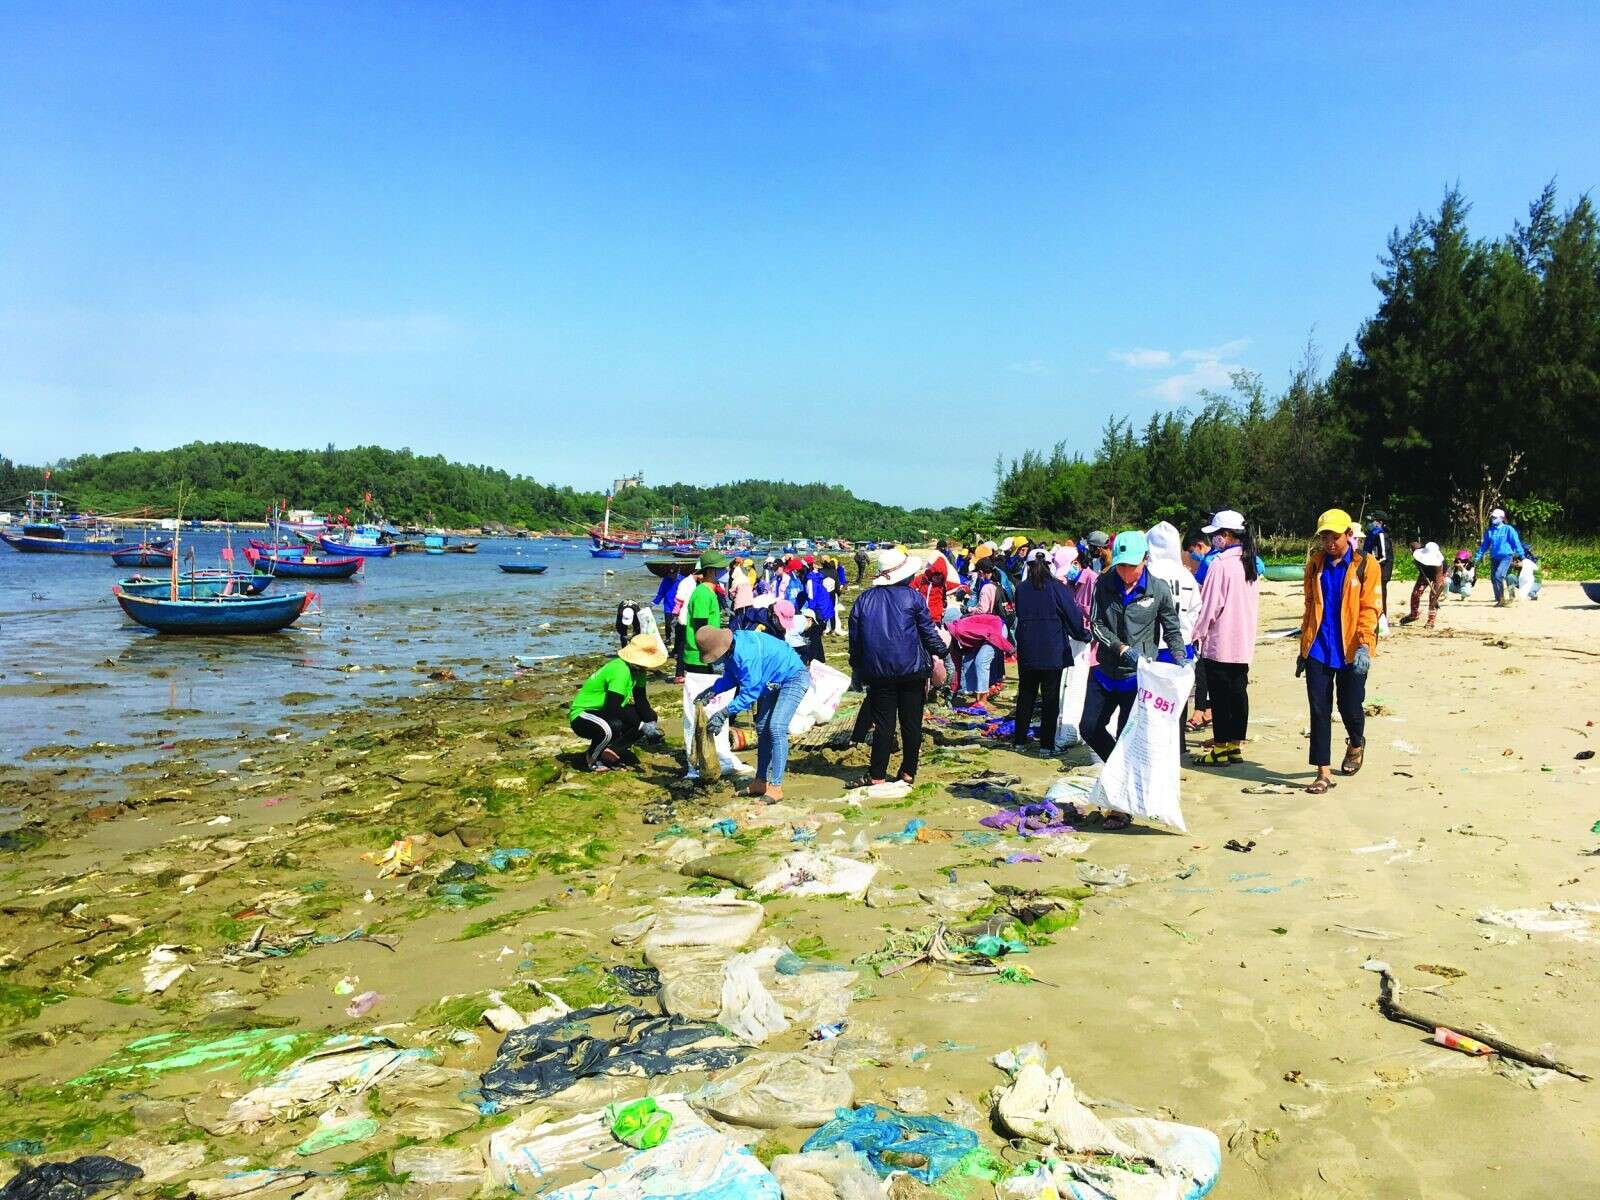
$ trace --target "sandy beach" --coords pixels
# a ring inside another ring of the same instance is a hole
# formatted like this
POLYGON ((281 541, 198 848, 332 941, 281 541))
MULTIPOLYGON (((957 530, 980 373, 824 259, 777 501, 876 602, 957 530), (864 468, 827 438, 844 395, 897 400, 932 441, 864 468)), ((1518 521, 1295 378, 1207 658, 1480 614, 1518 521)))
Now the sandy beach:
MULTIPOLYGON (((1084 749, 1053 760, 1015 754, 956 726, 939 726, 911 796, 846 803, 842 780, 863 752, 800 751, 781 812, 762 812, 723 789, 665 805, 677 747, 642 752, 639 772, 592 777, 574 771, 563 708, 586 664, 555 661, 504 679, 430 685, 418 697, 336 715, 319 730, 176 749, 169 764, 131 777, 125 802, 75 807, 49 761, 9 767, 0 782, 22 813, 8 840, 1 905, 6 1162, 105 1151, 147 1168, 130 1193, 227 1195, 239 1170, 271 1167, 271 1194, 472 1195, 480 1183, 405 1179, 419 1143, 471 1154, 518 1112, 484 1113, 469 1092, 501 1041, 479 1018, 493 989, 522 1012, 546 1002, 530 982, 572 1005, 626 999, 605 968, 641 961, 615 930, 664 897, 712 893, 720 884, 680 874, 687 838, 707 852, 776 857, 806 838, 879 866, 870 903, 826 897, 767 898, 760 935, 846 965, 937 919, 939 889, 978 884, 1080 897, 1078 921, 1019 955, 1033 983, 917 966, 885 978, 861 963, 843 1048, 857 1103, 901 1104, 969 1125, 996 1152, 988 1100, 1005 1079, 990 1056, 1033 1040, 1106 1112, 1159 1115, 1214 1131, 1225 1146, 1217 1197, 1583 1195, 1600 1167, 1600 1085, 1449 1050, 1379 1015, 1373 958, 1389 963, 1409 1006, 1600 1073, 1591 1036, 1600 922, 1594 764, 1574 757, 1598 744, 1596 608, 1573 583, 1548 583, 1540 600, 1494 610, 1485 585, 1469 603, 1446 600, 1438 631, 1397 627, 1381 644, 1370 679, 1367 766, 1323 798, 1306 795, 1306 700, 1293 671, 1298 586, 1264 583, 1245 765, 1183 772, 1187 831, 1078 829, 1072 851, 1005 863, 1052 840, 980 836, 991 805, 947 787, 982 770, 1016 774, 1027 798, 1091 763, 1084 749), (435 1053, 441 1079, 342 1097, 340 1118, 365 1115, 376 1129, 344 1145, 298 1154, 328 1102, 249 1131, 222 1131, 218 1114, 273 1071, 335 1033, 376 1034, 435 1053), (162 1033, 187 1046, 257 1029, 279 1038, 271 1055, 144 1071, 129 1045, 162 1033), (412 864, 389 876, 374 859, 409 835, 412 864), (929 840, 878 840, 919 817, 929 840), (465 884, 437 878, 455 862, 474 867, 465 884), (367 992, 379 998, 359 1017, 348 1011, 367 992), (160 990, 150 980, 186 966, 160 990)), ((619 1079, 565 1099, 569 1112, 648 1092, 693 1091, 703 1074, 619 1079)), ((810 1130, 729 1127, 764 1156, 798 1147, 810 1130)), ((756 1052, 803 1050, 807 1031, 795 1024, 756 1052)), ((992 1196, 992 1185, 967 1179, 965 1195, 992 1196)), ((1409 587, 1390 589, 1396 617, 1409 587)))

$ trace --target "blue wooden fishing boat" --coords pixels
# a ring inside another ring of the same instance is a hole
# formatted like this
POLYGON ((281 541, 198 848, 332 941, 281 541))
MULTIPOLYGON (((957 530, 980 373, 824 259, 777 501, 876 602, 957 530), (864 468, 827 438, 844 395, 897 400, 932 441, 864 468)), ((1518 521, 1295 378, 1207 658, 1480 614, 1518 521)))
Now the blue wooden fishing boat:
POLYGON ((501 571, 506 573, 519 574, 539 575, 545 573, 548 568, 546 564, 524 563, 503 563, 498 564, 501 571))
POLYGON ((596 547, 591 547, 589 551, 591 557, 605 559, 620 559, 624 557, 624 551, 620 548, 596 547))
POLYGON ((136 568, 169 567, 173 563, 173 552, 164 545, 144 544, 134 549, 114 552, 111 556, 112 564, 120 568, 136 568))
POLYGON ((162 633, 179 634, 256 634, 280 631, 292 625, 311 603, 315 593, 299 592, 270 597, 227 595, 174 600, 129 593, 119 585, 112 590, 124 613, 137 623, 162 633))
POLYGON ((262 574, 284 578, 349 579, 361 569, 364 560, 361 556, 331 557, 319 559, 295 558, 278 558, 261 555, 252 560, 256 571, 262 574))
POLYGON ((424 536, 423 544, 425 552, 431 555, 441 555, 445 553, 446 542, 444 536, 434 535, 424 536))
POLYGON ((1583 582, 1581 586, 1584 593, 1588 599, 1597 604, 1600 604, 1600 582, 1583 582))
MULTIPOLYGON (((267 590, 274 580, 271 575, 212 571, 201 571, 180 575, 178 581, 178 595, 180 599, 202 599, 215 597, 227 592, 246 595, 257 595, 267 590)), ((118 586, 130 594, 170 598, 172 583, 171 578, 152 578, 141 576, 134 576, 119 582, 118 586)))
POLYGON ((383 533, 370 526, 357 526, 348 533, 346 541, 341 542, 324 534, 317 539, 322 548, 332 554, 341 556, 358 555, 364 557, 391 557, 395 552, 394 544, 380 540, 383 533))

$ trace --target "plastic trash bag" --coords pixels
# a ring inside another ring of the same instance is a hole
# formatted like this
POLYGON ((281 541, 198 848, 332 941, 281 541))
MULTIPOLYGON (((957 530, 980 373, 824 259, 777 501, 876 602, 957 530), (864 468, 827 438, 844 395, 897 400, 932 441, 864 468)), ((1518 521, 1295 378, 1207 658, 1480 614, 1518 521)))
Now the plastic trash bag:
POLYGON ((862 1153, 875 1171, 886 1179, 893 1171, 904 1171, 924 1183, 935 1183, 979 1143, 975 1132, 938 1117, 907 1115, 886 1110, 871 1104, 855 1109, 839 1109, 834 1118, 806 1140, 801 1150, 809 1153, 842 1144, 862 1153))
POLYGON ((754 1056, 688 1097, 693 1106, 725 1122, 756 1128, 815 1128, 830 1121, 839 1109, 850 1109, 854 1100, 853 1084, 848 1072, 814 1055, 802 1053, 754 1056))
POLYGON ((858 900, 863 899, 879 869, 878 865, 861 862, 841 856, 800 849, 787 855, 750 889, 760 896, 841 896, 858 900))
POLYGON ((848 675, 822 662, 812 662, 808 667, 812 685, 792 716, 789 729, 791 736, 801 735, 817 725, 825 724, 833 719, 850 683, 848 675))
POLYGON ((763 984, 757 972, 755 955, 741 954, 729 960, 723 969, 718 1023, 737 1039, 758 1045, 771 1035, 783 1032, 789 1024, 782 1008, 763 984))
POLYGON ((1193 667, 1141 661, 1138 667, 1138 692, 1126 727, 1120 731, 1115 749, 1102 769, 1089 796, 1090 804, 1130 814, 1136 820, 1151 820, 1186 831, 1179 798, 1180 754, 1180 720, 1193 683, 1193 667))
POLYGON ((736 949, 744 946, 760 927, 766 913, 760 903, 738 899, 729 890, 712 897, 684 897, 666 898, 658 904, 654 921, 644 936, 645 950, 673 946, 723 946, 736 949))
POLYGON ((885 1185, 878 1179, 863 1156, 842 1146, 836 1146, 828 1151, 783 1155, 773 1159, 770 1169, 779 1183, 785 1200, 880 1200, 886 1193, 885 1185))
POLYGON ((69 1162, 51 1162, 26 1165, 0 1189, 0 1200, 82 1200, 143 1176, 143 1170, 134 1165, 106 1155, 88 1155, 69 1162))
POLYGON ((330 1043, 289 1065, 268 1083, 253 1089, 230 1104, 221 1124, 224 1130, 251 1130, 271 1120, 294 1118, 334 1093, 358 1094, 398 1075, 429 1068, 438 1056, 428 1049, 403 1049, 385 1037, 333 1038, 330 1043))
POLYGON ((507 1034, 502 1041, 494 1064, 482 1075, 481 1085, 485 1098, 500 1104, 518 1104, 556 1094, 582 1079, 603 1075, 651 1077, 685 1070, 717 1070, 743 1059, 745 1049, 730 1042, 719 1029, 670 1016, 656 1017, 629 1005, 587 1007, 507 1034), (594 1032, 594 1024, 613 1017, 614 1034, 608 1037, 594 1032))
MULTIPOLYGON (((1222 1166, 1220 1141, 1209 1130, 1148 1118, 1117 1118, 1102 1120, 1079 1101, 1072 1083, 1059 1068, 1048 1072, 1031 1056, 1018 1069, 1014 1078, 996 1097, 995 1112, 999 1123, 1011 1134, 1052 1145, 1067 1154, 1108 1156, 1149 1166, 1142 1173, 1103 1162, 1066 1162, 1053 1165, 1048 1182, 1062 1195, 1101 1195, 1119 1200, 1190 1200, 1205 1195, 1214 1185, 1222 1166), (1086 1192, 1082 1184, 1099 1190, 1086 1192)), ((1038 1190, 1003 1193, 1026 1196, 1042 1194, 1038 1190)))
POLYGON ((584 1181, 544 1194, 543 1200, 762 1200, 783 1200, 776 1180, 750 1150, 703 1126, 704 1133, 692 1132, 683 1138, 671 1139, 652 1149, 631 1155, 617 1167, 607 1169, 584 1181))
POLYGON ((475 1146, 460 1147, 413 1145, 395 1150, 391 1160, 394 1173, 409 1175, 408 1185, 429 1184, 451 1185, 482 1182, 485 1174, 485 1166, 482 1154, 475 1146))

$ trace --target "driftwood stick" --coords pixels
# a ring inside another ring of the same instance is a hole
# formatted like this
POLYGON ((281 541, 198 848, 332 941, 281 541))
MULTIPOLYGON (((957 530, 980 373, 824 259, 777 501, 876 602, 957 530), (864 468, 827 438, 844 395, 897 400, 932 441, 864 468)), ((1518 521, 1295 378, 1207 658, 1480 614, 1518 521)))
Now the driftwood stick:
MULTIPOLYGON (((1439 1027, 1460 1031, 1461 1027, 1451 1022, 1437 1021, 1404 1009, 1395 997, 1396 986, 1392 975, 1387 969, 1381 972, 1379 1006, 1380 1012, 1389 1020, 1432 1032, 1439 1027)), ((1467 1034, 1505 1057, 1533 1066, 1558 1072, 1583 1081, 1591 1081, 1591 1076, 1561 1062, 1540 1054, 1526 1050, 1487 1034, 1474 1031, 1467 1034)))

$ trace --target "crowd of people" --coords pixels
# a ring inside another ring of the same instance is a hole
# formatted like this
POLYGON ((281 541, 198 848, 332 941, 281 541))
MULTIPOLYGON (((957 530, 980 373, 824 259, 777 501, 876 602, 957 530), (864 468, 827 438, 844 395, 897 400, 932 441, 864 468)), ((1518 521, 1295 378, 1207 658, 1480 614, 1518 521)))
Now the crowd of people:
MULTIPOLYGON (((1048 755, 1080 741, 1108 761, 1141 692, 1140 667, 1157 662, 1192 668, 1192 695, 1178 726, 1184 753, 1190 737, 1211 732, 1194 750, 1194 765, 1225 768, 1244 762, 1250 719, 1250 674, 1259 623, 1259 585, 1266 571, 1245 513, 1224 508, 1185 537, 1169 522, 1040 546, 1021 536, 960 548, 942 540, 923 557, 898 546, 855 551, 855 583, 838 557, 804 555, 727 558, 712 550, 663 577, 651 610, 631 603, 618 607, 618 654, 587 679, 571 704, 571 729, 589 742, 584 762, 597 772, 623 766, 629 745, 663 738, 644 686, 648 673, 673 664, 681 694, 687 779, 698 779, 705 754, 715 753, 721 772, 748 780, 745 794, 778 800, 787 768, 791 722, 815 684, 814 664, 827 664, 824 636, 845 633, 851 686, 864 692, 851 740, 870 745, 868 768, 857 785, 916 781, 927 704, 986 714, 1004 687, 1008 662, 1016 665, 1016 697, 1010 737, 1014 749, 1048 755), (735 717, 753 714, 756 763, 740 760, 729 733, 735 717), (690 753, 703 727, 702 756, 690 753), (851 586, 860 589, 852 607, 844 602, 851 586)), ((1302 572, 1303 606, 1296 671, 1306 682, 1312 795, 1335 788, 1331 718, 1336 708, 1346 735, 1338 773, 1351 777, 1365 765, 1365 684, 1387 621, 1388 589, 1396 557, 1386 514, 1374 512, 1365 526, 1337 507, 1322 513, 1302 572)), ((1475 554, 1463 549, 1450 569, 1437 542, 1410 543, 1417 576, 1402 625, 1417 621, 1425 597, 1432 628, 1444 594, 1471 594, 1477 561, 1489 560, 1496 604, 1539 593, 1535 557, 1497 508, 1475 554)))

